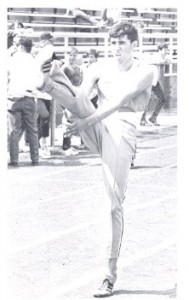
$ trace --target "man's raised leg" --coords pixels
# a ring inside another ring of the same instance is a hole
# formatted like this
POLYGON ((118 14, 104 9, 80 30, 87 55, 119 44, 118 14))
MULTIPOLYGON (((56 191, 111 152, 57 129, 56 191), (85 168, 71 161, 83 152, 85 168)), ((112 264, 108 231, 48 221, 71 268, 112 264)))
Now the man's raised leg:
POLYGON ((95 109, 93 105, 89 99, 87 98, 85 94, 78 89, 75 89, 67 78, 64 73, 61 69, 54 61, 51 69, 50 72, 48 72, 44 73, 44 85, 43 89, 52 96, 52 97, 58 104, 67 109, 75 116, 79 118, 85 118, 95 112, 95 109))

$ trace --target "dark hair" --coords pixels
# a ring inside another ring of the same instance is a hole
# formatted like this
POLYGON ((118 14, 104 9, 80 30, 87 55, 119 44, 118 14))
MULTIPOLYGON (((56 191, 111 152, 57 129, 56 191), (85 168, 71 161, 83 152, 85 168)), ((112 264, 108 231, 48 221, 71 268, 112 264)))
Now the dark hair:
POLYGON ((77 48, 75 47, 71 47, 69 51, 68 50, 68 54, 78 53, 76 54, 80 53, 79 52, 77 48))
POLYGON ((22 22, 18 22, 17 25, 18 26, 20 26, 20 28, 24 28, 24 26, 22 22))
POLYGON ((28 38, 24 37, 23 36, 20 40, 20 45, 24 47, 27 53, 30 53, 33 45, 32 40, 28 38))
POLYGON ((49 40, 53 39, 53 35, 49 32, 45 32, 40 35, 40 40, 49 40))
POLYGON ((97 59, 99 55, 99 54, 95 49, 91 49, 88 54, 89 55, 87 56, 92 55, 97 59))
POLYGON ((59 60, 59 59, 56 54, 57 53, 53 52, 52 59, 53 60, 59 60))
POLYGON ((137 28, 130 23, 129 23, 125 21, 118 21, 120 22, 116 22, 109 31, 109 36, 113 38, 117 38, 122 36, 127 35, 128 39, 132 42, 134 41, 138 41, 138 32, 137 28))

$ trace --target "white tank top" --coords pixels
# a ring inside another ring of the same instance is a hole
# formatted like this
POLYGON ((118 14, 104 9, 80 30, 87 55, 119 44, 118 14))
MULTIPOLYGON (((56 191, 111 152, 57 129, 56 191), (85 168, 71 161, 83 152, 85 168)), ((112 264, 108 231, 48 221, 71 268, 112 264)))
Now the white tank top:
MULTIPOLYGON (((137 60, 135 60, 133 65, 132 65, 131 69, 126 72, 120 72, 117 68, 114 61, 108 61, 107 59, 105 66, 100 65, 100 79, 97 84, 98 90, 98 105, 100 106, 103 102, 115 101, 123 96, 124 92, 127 88, 135 79, 139 70, 143 66, 148 66, 143 64, 142 64, 137 60)), ((120 110, 120 112, 116 113, 120 119, 124 120, 136 126, 139 124, 140 117, 141 113, 137 113, 143 111, 144 111, 147 104, 149 100, 149 92, 143 92, 140 96, 136 98, 131 100, 125 105, 120 110)))

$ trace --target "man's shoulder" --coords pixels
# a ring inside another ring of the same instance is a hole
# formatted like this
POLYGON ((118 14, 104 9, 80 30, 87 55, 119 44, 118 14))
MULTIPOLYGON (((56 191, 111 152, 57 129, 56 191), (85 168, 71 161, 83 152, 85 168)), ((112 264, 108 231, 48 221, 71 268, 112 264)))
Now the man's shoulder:
POLYGON ((102 67, 102 66, 101 62, 97 61, 99 62, 96 62, 90 65, 89 67, 85 68, 85 73, 88 74, 92 74, 94 75, 99 74, 102 67))
POLYGON ((105 73, 110 73, 114 72, 116 65, 115 66, 115 61, 113 59, 109 58, 101 58, 103 59, 99 60, 95 63, 91 65, 88 69, 92 72, 99 75, 100 76, 104 74, 105 73))
POLYGON ((136 80, 138 79, 140 80, 147 77, 149 78, 153 78, 154 74, 154 69, 152 65, 150 65, 144 61, 141 61, 139 60, 134 63, 135 68, 134 66, 133 71, 133 75, 136 80), (151 77, 148 77, 149 76, 151 77))
POLYGON ((152 66, 148 63, 145 61, 136 59, 135 61, 134 59, 134 65, 137 70, 137 71, 144 72, 150 72, 148 71, 152 70, 152 66))

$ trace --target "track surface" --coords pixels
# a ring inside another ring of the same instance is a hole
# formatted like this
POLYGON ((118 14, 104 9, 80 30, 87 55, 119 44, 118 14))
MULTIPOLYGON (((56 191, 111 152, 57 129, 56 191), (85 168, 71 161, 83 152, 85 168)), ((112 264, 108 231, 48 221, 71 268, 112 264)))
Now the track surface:
MULTIPOLYGON (((105 213, 107 204, 104 200, 104 192, 101 162, 99 157, 83 150, 77 157, 66 157, 56 154, 51 159, 42 161, 40 167, 30 167, 28 154, 20 154, 21 167, 8 170, 9 194, 9 200, 8 213, 10 250, 9 259, 10 300, 28 300, 93 299, 93 293, 101 282, 105 263, 102 250, 106 233, 106 218, 105 213)), ((134 167, 131 171, 126 200, 124 204, 125 218, 125 229, 119 264, 119 272, 112 299, 146 299, 167 299, 176 297, 176 219, 177 215, 176 198, 176 167, 177 130, 175 117, 162 116, 160 120, 164 126, 154 128, 150 127, 139 128, 137 154, 134 167)))

